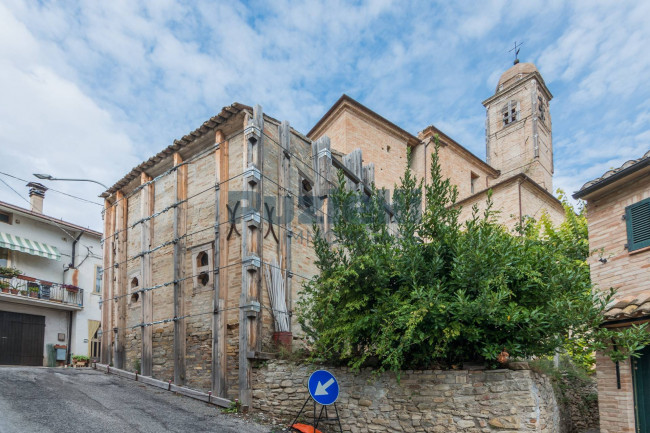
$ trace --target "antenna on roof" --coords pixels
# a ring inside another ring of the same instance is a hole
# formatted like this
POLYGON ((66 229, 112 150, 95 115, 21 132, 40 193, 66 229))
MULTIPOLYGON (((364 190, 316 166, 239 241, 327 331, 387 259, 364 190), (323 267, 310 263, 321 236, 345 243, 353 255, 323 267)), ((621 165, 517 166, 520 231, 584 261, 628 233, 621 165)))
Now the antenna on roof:
POLYGON ((515 59, 513 64, 515 65, 519 63, 518 54, 519 54, 521 45, 523 45, 523 42, 519 43, 518 45, 516 41, 515 41, 513 50, 512 48, 509 52, 513 52, 514 50, 515 59))

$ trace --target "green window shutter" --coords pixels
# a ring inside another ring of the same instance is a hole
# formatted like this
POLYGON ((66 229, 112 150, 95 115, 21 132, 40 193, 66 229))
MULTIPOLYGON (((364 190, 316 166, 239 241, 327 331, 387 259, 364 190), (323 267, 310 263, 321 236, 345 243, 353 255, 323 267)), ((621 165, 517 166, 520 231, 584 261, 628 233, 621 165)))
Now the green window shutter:
POLYGON ((650 198, 648 198, 625 208, 627 226, 628 250, 631 251, 650 246, 650 198))

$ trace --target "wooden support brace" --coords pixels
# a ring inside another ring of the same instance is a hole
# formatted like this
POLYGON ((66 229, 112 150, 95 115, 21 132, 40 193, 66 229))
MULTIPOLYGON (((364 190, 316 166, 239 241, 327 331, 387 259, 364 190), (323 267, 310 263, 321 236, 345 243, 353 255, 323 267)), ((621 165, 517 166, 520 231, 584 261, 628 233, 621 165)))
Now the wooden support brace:
MULTIPOLYGON (((153 236, 153 220, 150 219, 143 222, 141 226, 141 249, 142 253, 141 260, 141 285, 146 288, 151 287, 153 279, 152 274, 152 269, 151 254, 144 254, 151 248, 153 236)), ((142 326, 141 329, 141 372, 142 376, 151 376, 153 367, 153 330, 151 326, 142 326)), ((140 190, 141 213, 142 220, 152 215, 154 211, 154 184, 148 184, 140 190)), ((152 321, 153 317, 153 291, 142 292, 142 323, 148 323, 152 321)), ((152 180, 150 176, 143 172, 140 179, 142 185, 152 180)))
POLYGON ((126 314, 127 272, 127 223, 128 213, 127 206, 128 202, 123 193, 119 190, 116 194, 116 227, 118 232, 116 242, 117 261, 120 265, 115 269, 116 275, 116 291, 114 292, 118 297, 116 302, 117 306, 117 338, 115 344, 115 350, 114 363, 117 368, 125 368, 126 360, 126 314))
POLYGON ((228 183, 223 181, 228 178, 228 151, 229 143, 225 139, 223 132, 219 130, 215 135, 216 148, 215 153, 215 183, 217 187, 215 191, 215 212, 214 265, 218 270, 214 275, 214 286, 212 328, 212 388, 218 398, 225 398, 227 393, 226 377, 227 367, 226 334, 226 320, 227 316, 225 302, 227 298, 227 270, 226 265, 228 258, 227 248, 228 240, 222 233, 221 226, 221 218, 227 218, 228 183))
MULTIPOLYGON (((184 285, 182 280, 184 276, 185 239, 174 242, 173 253, 173 274, 174 282, 173 286, 174 300, 174 318, 180 318, 174 321, 174 383, 178 385, 185 385, 186 367, 185 357, 186 347, 186 330, 185 319, 181 317, 185 315, 183 286, 184 285)), ((174 153, 173 158, 173 164, 178 167, 176 171, 175 188, 176 194, 175 201, 179 202, 187 200, 187 165, 181 165, 183 161, 179 153, 174 153)), ((173 223, 174 239, 182 238, 186 232, 187 203, 184 202, 179 205, 174 207, 174 218, 173 223)))
MULTIPOLYGON (((242 284, 240 298, 239 331, 239 389, 241 405, 248 409, 251 404, 251 365, 247 353, 257 347, 259 327, 257 322, 259 315, 253 316, 247 313, 246 308, 252 302, 259 302, 261 286, 261 274, 259 268, 248 266, 249 260, 242 265, 242 284)), ((259 170, 262 162, 262 142, 264 126, 262 108, 257 104, 253 111, 253 116, 245 127, 244 135, 246 140, 244 156, 244 167, 249 170, 259 170)), ((242 261, 255 256, 261 260, 262 234, 261 227, 249 224, 242 217, 242 261)), ((251 182, 244 177, 242 207, 248 212, 254 212, 260 214, 260 207, 262 187, 262 182, 251 182)))
POLYGON ((104 205, 105 212, 104 215, 104 232, 105 236, 103 248, 103 263, 104 269, 102 285, 102 315, 101 354, 101 359, 103 363, 108 364, 111 362, 111 312, 113 304, 112 297, 112 276, 113 264, 112 245, 114 236, 112 236, 113 231, 113 218, 114 208, 108 200, 105 200, 104 205))
MULTIPOLYGON (((278 192, 279 196, 279 208, 280 224, 284 226, 283 234, 281 232, 280 255, 284 261, 279 263, 280 267, 284 267, 286 270, 285 274, 286 300, 289 311, 292 310, 291 270, 292 266, 291 241, 292 239, 293 197, 290 192, 291 190, 291 136, 290 125, 288 121, 283 121, 279 127, 279 141, 283 151, 279 159, 279 174, 278 178, 280 187, 278 192)), ((289 326, 289 330, 291 330, 291 315, 289 326)))

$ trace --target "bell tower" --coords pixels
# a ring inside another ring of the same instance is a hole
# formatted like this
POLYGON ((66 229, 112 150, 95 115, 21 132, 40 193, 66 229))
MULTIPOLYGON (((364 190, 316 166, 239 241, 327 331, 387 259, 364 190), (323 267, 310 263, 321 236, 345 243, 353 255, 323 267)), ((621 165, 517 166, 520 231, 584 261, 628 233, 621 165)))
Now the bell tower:
POLYGON ((486 149, 487 163, 501 171, 500 180, 504 180, 522 172, 548 191, 553 192, 552 182, 553 170, 552 127, 549 106, 552 96, 535 65, 531 63, 519 63, 517 59, 514 65, 500 76, 495 94, 482 102, 486 109, 486 149))

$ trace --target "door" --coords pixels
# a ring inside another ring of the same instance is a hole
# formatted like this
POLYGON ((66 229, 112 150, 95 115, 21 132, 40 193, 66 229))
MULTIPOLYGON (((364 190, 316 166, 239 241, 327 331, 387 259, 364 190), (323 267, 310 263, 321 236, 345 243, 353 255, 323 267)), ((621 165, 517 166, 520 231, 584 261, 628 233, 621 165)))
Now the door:
POLYGON ((45 317, 19 313, 0 311, 0 365, 16 365, 39 366, 43 366, 44 337, 45 317))

